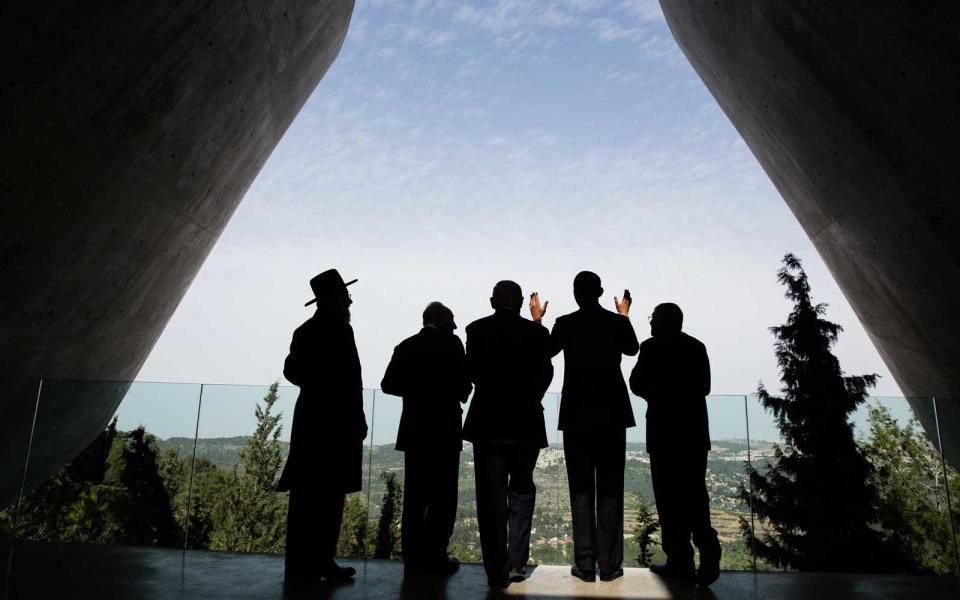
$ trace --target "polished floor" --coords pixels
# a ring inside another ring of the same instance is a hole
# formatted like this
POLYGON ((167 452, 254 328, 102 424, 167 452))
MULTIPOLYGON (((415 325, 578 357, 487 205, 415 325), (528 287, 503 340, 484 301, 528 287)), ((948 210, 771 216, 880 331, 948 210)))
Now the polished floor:
POLYGON ((454 577, 404 581, 402 563, 395 561, 341 561, 358 569, 354 582, 340 585, 319 584, 309 589, 283 593, 283 557, 268 555, 126 547, 59 544, 17 543, 9 562, 7 548, 3 554, 5 599, 65 598, 170 599, 192 598, 216 600, 301 598, 349 600, 357 599, 466 600, 493 598, 565 599, 582 598, 668 599, 801 599, 830 600, 836 598, 893 599, 960 599, 960 585, 955 577, 904 577, 869 575, 725 572, 711 588, 670 584, 644 569, 627 569, 624 578, 608 583, 584 583, 571 577, 566 567, 541 566, 534 569, 526 582, 512 584, 503 594, 490 594, 481 566, 465 565, 454 577))

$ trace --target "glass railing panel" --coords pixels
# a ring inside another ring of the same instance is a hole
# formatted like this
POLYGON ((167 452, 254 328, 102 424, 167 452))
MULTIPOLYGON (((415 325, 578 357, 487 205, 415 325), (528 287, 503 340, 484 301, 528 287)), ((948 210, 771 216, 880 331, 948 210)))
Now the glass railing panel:
POLYGON ((960 480, 955 469, 946 461, 940 451, 942 435, 938 435, 937 424, 944 402, 926 398, 872 397, 859 407, 852 418, 859 446, 873 468, 871 483, 874 489, 875 519, 873 526, 880 534, 880 544, 893 554, 894 566, 900 572, 949 575, 956 572, 957 562, 954 525, 951 518, 951 505, 957 507, 955 492, 960 480))
POLYGON ((402 534, 399 522, 402 516, 404 475, 404 453, 395 449, 402 408, 402 399, 376 390, 375 424, 369 439, 369 505, 367 513, 369 535, 365 550, 368 557, 399 559, 402 549, 402 534))
POLYGON ((624 567, 647 566, 641 564, 647 562, 665 562, 665 556, 660 548, 659 534, 653 534, 649 542, 645 544, 647 549, 646 558, 651 559, 640 561, 642 532, 644 525, 658 519, 650 471, 650 458, 647 452, 646 423, 645 419, 647 403, 641 398, 631 394, 629 398, 637 426, 626 429, 626 454, 624 480, 624 567))
POLYGON ((184 384, 45 380, 41 390, 17 532, 18 539, 49 542, 105 543, 183 548, 188 521, 187 500, 200 385, 184 384))
MULTIPOLYGON (((720 567, 726 570, 752 570, 752 557, 740 530, 740 520, 750 518, 749 506, 739 497, 740 484, 746 483, 745 468, 748 455, 748 445, 743 396, 708 396, 707 403, 711 448, 707 455, 707 466, 705 480, 710 501, 711 523, 718 533, 723 551, 720 567)), ((660 546, 661 537, 658 529, 651 534, 653 524, 659 522, 650 469, 650 459, 646 444, 646 401, 632 395, 631 401, 637 423, 636 427, 627 430, 627 439, 625 475, 624 528, 626 538, 624 548, 625 566, 645 566, 650 563, 662 563, 666 558, 660 546)))
MULTIPOLYGON (((722 550, 720 567, 724 570, 753 570, 753 557, 749 544, 742 532, 742 524, 750 522, 751 513, 748 501, 741 495, 741 489, 749 487, 746 471, 748 460, 753 458, 753 445, 747 434, 745 396, 708 396, 707 403, 711 448, 708 452, 706 482, 710 502, 711 524, 717 530, 722 550)), ((759 456, 764 456, 763 446, 758 446, 759 456)))
POLYGON ((0 438, 0 472, 3 476, 0 480, 0 550, 0 571, 3 575, 0 579, 0 584, 5 591, 9 585, 9 569, 12 565, 14 533, 16 529, 20 496, 24 485, 25 468, 28 458, 28 453, 41 382, 37 379, 0 379, 0 414, 4 414, 3 423, 3 434, 0 438))
POLYGON ((566 472, 561 437, 562 433, 558 429, 560 395, 556 393, 546 393, 542 401, 544 412, 544 419, 548 442, 548 447, 540 451, 534 474, 534 480, 537 487, 536 506, 531 530, 530 553, 530 563, 536 564, 566 565, 573 551, 568 552, 567 544, 569 540, 564 538, 568 528, 569 514, 569 497, 565 482, 566 472))
POLYGON ((957 425, 960 421, 960 398, 934 398, 934 403, 937 431, 937 441, 936 446, 939 451, 944 475, 944 499, 950 511, 951 534, 953 542, 953 552, 955 560, 955 574, 960 578, 960 433, 957 429, 957 425))
POLYGON ((287 458, 295 404, 298 388, 275 385, 237 385, 203 384, 191 501, 193 525, 188 543, 189 548, 247 552, 282 553, 284 549, 287 507, 287 495, 274 490, 287 458))

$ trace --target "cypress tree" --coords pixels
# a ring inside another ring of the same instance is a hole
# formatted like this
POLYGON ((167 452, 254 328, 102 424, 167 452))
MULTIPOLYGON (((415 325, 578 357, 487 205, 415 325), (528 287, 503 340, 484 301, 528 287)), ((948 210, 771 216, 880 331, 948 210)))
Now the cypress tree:
POLYGON ((756 530, 742 517, 740 522, 742 533, 759 557, 781 567, 809 571, 897 571, 907 568, 899 549, 884 543, 876 528, 876 496, 872 468, 855 441, 850 416, 866 399, 867 391, 876 384, 877 375, 846 376, 831 350, 843 328, 825 319, 826 304, 813 304, 809 282, 798 257, 787 253, 777 278, 786 288, 785 296, 794 304, 785 324, 772 328, 782 385, 780 397, 772 395, 761 383, 756 393, 765 410, 773 414, 785 445, 775 447, 774 461, 761 472, 748 465, 752 493, 741 484, 738 496, 751 504, 758 521, 756 530))

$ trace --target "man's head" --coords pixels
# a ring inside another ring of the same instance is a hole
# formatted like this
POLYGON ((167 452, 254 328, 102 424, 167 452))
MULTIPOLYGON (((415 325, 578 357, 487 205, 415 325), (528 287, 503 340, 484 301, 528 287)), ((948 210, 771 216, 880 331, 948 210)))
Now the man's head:
POLYGON ((447 334, 452 334, 457 327, 454 320, 454 316, 451 310, 441 303, 436 301, 428 304, 423 313, 423 325, 436 327, 440 331, 447 334))
POLYGON ((577 304, 582 308, 597 305, 599 304, 599 299, 603 292, 601 285, 601 281, 598 275, 589 271, 582 271, 575 276, 573 285, 574 289, 574 297, 577 304))
POLYGON ((306 303, 305 307, 316 302, 318 312, 332 313, 349 322, 350 318, 350 312, 349 308, 352 303, 352 299, 346 287, 358 281, 355 279, 345 283, 336 269, 330 269, 319 274, 310 280, 310 285, 315 297, 306 303))
POLYGON ((516 311, 519 313, 523 303, 523 295, 520 286, 515 282, 508 280, 504 280, 497 283, 494 288, 490 301, 491 307, 496 310, 505 309, 516 311))
POLYGON ((679 333, 682 329, 683 318, 683 314, 679 306, 673 303, 664 303, 657 306, 654 310, 650 318, 651 336, 659 336, 679 333))

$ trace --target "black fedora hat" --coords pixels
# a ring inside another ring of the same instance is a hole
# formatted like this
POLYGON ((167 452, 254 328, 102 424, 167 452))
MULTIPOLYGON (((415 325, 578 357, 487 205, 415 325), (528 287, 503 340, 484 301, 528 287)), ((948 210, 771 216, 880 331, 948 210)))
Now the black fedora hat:
POLYGON ((345 290, 347 286, 351 285, 359 280, 355 279, 345 283, 339 272, 335 269, 330 269, 317 275, 310 280, 310 285, 315 297, 303 305, 308 306, 313 303, 317 302, 318 298, 329 296, 345 290))

